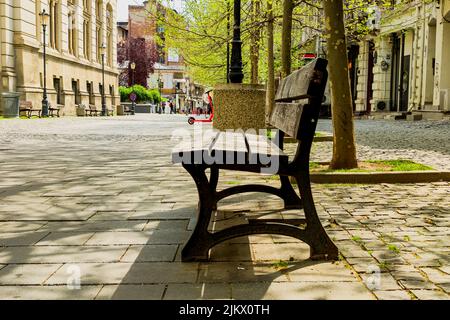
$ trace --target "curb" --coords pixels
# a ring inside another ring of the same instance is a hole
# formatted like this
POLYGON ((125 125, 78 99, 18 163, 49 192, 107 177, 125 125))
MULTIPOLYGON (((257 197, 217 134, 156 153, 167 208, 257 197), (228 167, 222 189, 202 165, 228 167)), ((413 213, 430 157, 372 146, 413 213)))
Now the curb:
POLYGON ((346 173, 310 173, 311 182, 321 184, 331 183, 362 184, 391 183, 422 183, 450 181, 450 171, 413 171, 409 172, 368 172, 346 173))

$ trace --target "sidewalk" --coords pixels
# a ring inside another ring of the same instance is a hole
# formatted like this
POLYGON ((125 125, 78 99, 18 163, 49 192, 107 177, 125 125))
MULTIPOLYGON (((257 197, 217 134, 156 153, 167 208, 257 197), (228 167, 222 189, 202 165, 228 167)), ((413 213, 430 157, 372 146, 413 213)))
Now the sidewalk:
MULTIPOLYGON (((343 259, 335 263, 308 261, 308 246, 294 239, 277 236, 254 236, 235 239, 213 249, 211 263, 180 263, 180 252, 194 225, 197 200, 195 185, 183 168, 171 164, 170 151, 176 142, 169 140, 174 129, 188 127, 185 117, 169 115, 137 115, 133 117, 90 119, 67 118, 21 121, 0 121, 0 299, 302 299, 448 299, 450 290, 450 248, 449 183, 398 185, 349 186, 345 185, 312 185, 319 216, 342 253, 343 259)), ((283 211, 281 200, 265 195, 246 194, 222 202, 210 227, 217 228, 241 221, 246 216, 289 217, 292 211, 283 211)), ((270 177, 254 175, 250 178, 231 171, 220 178, 219 187, 264 180, 276 184, 270 177)))

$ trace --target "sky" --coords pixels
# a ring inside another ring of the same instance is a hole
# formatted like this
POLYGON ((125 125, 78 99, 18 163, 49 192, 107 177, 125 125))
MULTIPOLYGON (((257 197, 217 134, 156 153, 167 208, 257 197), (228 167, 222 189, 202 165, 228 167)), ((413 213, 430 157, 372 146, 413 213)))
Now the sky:
MULTIPOLYGON (((118 21, 127 21, 128 19, 128 5, 140 5, 142 4, 144 0, 117 0, 118 21)), ((176 7, 181 5, 182 0, 166 0, 171 3, 171 7, 176 7)))

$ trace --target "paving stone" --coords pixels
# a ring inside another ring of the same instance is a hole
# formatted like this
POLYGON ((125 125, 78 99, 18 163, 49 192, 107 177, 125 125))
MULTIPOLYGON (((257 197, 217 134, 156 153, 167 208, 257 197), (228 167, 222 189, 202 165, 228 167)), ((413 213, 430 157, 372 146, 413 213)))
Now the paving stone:
POLYGON ((284 244, 251 244, 254 254, 254 259, 257 261, 271 261, 275 260, 296 261, 307 260, 310 256, 310 250, 309 246, 303 243, 288 243, 284 244))
POLYGON ((412 290, 412 292, 418 299, 423 300, 448 300, 450 297, 450 295, 447 294, 441 291, 435 290, 412 290))
POLYGON ((271 281, 286 282, 288 279, 283 271, 278 270, 274 265, 268 264, 256 264, 241 262, 214 262, 210 263, 200 263, 198 282, 203 283, 219 283, 242 282, 252 282, 271 281))
POLYGON ((60 286, 0 286, 0 299, 3 300, 71 300, 91 300, 95 298, 102 286, 81 286, 80 289, 70 289, 65 285, 60 286))
POLYGON ((412 298, 406 291, 402 290, 375 290, 373 292, 379 300, 411 300, 412 298))
POLYGON ((164 298, 166 300, 188 300, 209 299, 207 300, 216 299, 231 299, 231 284, 225 283, 205 283, 201 284, 169 284, 166 292, 164 298))
POLYGON ((169 262, 174 260, 176 253, 178 249, 178 245, 147 245, 143 246, 139 245, 131 245, 121 259, 122 262, 161 262, 165 261, 169 262))
POLYGON ((450 275, 445 273, 438 269, 434 268, 422 268, 421 271, 425 272, 429 280, 431 280, 433 282, 438 284, 443 283, 450 283, 450 275))
POLYGON ((146 220, 138 221, 140 220, 130 221, 107 221, 89 220, 91 221, 75 222, 49 222, 39 230, 64 232, 69 231, 75 232, 98 231, 113 231, 117 232, 124 231, 142 231, 147 224, 146 220))
POLYGON ((282 272, 292 281, 299 281, 303 282, 318 281, 324 282, 331 281, 349 281, 347 282, 357 281, 356 277, 351 270, 347 269, 341 262, 317 262, 309 260, 296 263, 292 263, 292 267, 287 269, 283 269, 282 272))
MULTIPOLYGON (((248 243, 241 244, 237 243, 229 243, 228 241, 217 245, 210 250, 210 261, 220 261, 224 262, 231 261, 253 261, 255 258, 254 253, 252 249, 252 246, 248 243)), ((181 254, 181 249, 179 253, 181 254)))
MULTIPOLYGON (((80 274, 80 280, 82 285, 112 284, 120 284, 134 265, 130 263, 76 263, 75 266, 79 268, 80 274)), ((44 282, 47 285, 62 285, 67 283, 69 273, 71 265, 62 266, 62 267, 44 282)))
MULTIPOLYGON (((40 285, 44 283, 54 272, 61 268, 62 264, 10 264, 0 270, 0 285, 40 285)), ((67 279, 67 276, 64 277, 67 279)))
POLYGON ((95 234, 92 232, 52 232, 35 244, 35 245, 39 246, 43 245, 43 246, 66 245, 73 245, 78 246, 82 245, 91 238, 95 234))
POLYGON ((399 283, 404 287, 408 289, 437 289, 437 287, 433 284, 427 281, 409 280, 400 280, 399 283))
POLYGON ((98 300, 161 300, 165 289, 165 285, 106 285, 102 288, 98 294, 95 299, 98 300))
POLYGON ((72 263, 95 262, 118 262, 129 246, 111 246, 107 247, 89 246, 27 246, 25 247, 7 247, 0 251, 0 262, 13 264, 34 263, 72 263))
POLYGON ((239 300, 328 300, 370 300, 374 299, 373 295, 359 282, 323 282, 318 281, 314 282, 298 282, 282 283, 276 282, 236 283, 232 283, 232 298, 239 300))
POLYGON ((16 246, 33 245, 48 235, 48 232, 24 232, 22 233, 0 233, 0 246, 16 246))
POLYGON ((11 221, 9 222, 0 222, 0 233, 11 233, 9 232, 13 231, 16 233, 23 232, 27 232, 39 230, 41 228, 47 223, 43 222, 21 222, 11 221))
POLYGON ((367 273, 369 274, 362 274, 360 275, 365 284, 371 289, 374 290, 401 290, 402 288, 393 276, 388 273, 371 274, 367 273))

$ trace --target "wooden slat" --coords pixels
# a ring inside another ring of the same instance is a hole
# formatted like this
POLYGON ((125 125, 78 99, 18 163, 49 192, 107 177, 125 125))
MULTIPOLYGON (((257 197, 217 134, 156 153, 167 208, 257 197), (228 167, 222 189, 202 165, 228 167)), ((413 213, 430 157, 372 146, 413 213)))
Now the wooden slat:
POLYGON ((247 141, 249 152, 248 158, 249 160, 249 164, 261 164, 269 166, 276 163, 287 163, 288 157, 278 146, 265 136, 252 134, 246 134, 245 137, 247 141))
POLYGON ((319 58, 311 62, 297 71, 295 71, 285 78, 281 80, 274 100, 280 102, 289 101, 317 96, 322 94, 324 86, 323 82, 326 82, 322 78, 326 72, 327 60, 319 58))
POLYGON ((246 164, 248 157, 248 151, 244 135, 240 132, 221 132, 215 140, 213 145, 211 149, 211 155, 214 159, 214 163, 219 164, 246 164))
POLYGON ((198 137, 196 135, 192 136, 178 144, 172 151, 172 163, 201 164, 205 156, 208 157, 210 156, 210 149, 219 132, 211 130, 207 130, 202 136, 198 137))
POLYGON ((288 135, 296 139, 298 136, 299 127, 301 118, 305 104, 303 103, 276 103, 272 112, 270 120, 270 124, 286 133, 288 135))

